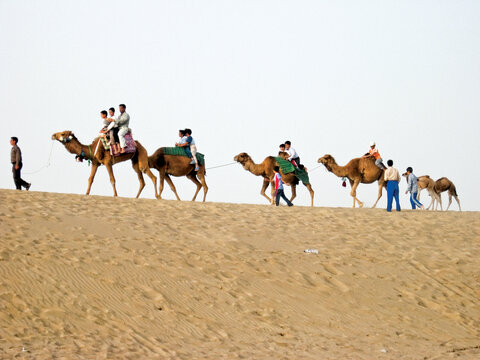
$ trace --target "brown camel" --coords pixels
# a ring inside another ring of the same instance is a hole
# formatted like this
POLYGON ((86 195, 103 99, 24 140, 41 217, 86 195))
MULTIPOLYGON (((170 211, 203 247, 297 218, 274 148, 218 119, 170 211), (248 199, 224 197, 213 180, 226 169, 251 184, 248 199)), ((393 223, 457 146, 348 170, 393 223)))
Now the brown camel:
POLYGON ((454 197, 459 207, 459 211, 461 211, 460 201, 459 201, 455 186, 448 178, 444 177, 443 177, 435 181, 435 185, 434 187, 435 191, 438 195, 438 199, 437 208, 439 202, 441 210, 443 210, 442 205, 441 197, 441 193, 445 191, 448 191, 449 201, 449 203, 446 210, 448 211, 449 208, 452 202, 452 196, 454 197))
POLYGON ((136 198, 138 198, 145 185, 143 173, 146 173, 152 180, 154 184, 156 197, 158 197, 156 186, 156 178, 150 170, 148 166, 148 154, 144 147, 136 140, 137 149, 135 153, 122 154, 116 157, 112 156, 109 151, 105 151, 103 146, 99 143, 100 137, 95 138, 91 145, 82 145, 71 131, 56 132, 52 136, 52 140, 57 140, 62 143, 69 152, 91 161, 92 169, 88 181, 88 187, 86 193, 88 196, 97 170, 100 165, 105 165, 109 174, 115 197, 117 196, 113 166, 114 164, 128 160, 132 160, 132 166, 138 176, 140 186, 136 198))
MULTIPOLYGON (((234 161, 239 162, 243 167, 246 170, 257 176, 263 177, 263 182, 260 194, 266 198, 273 205, 275 200, 274 197, 275 190, 274 179, 274 167, 278 165, 273 156, 266 157, 261 164, 255 164, 251 158, 247 153, 243 152, 234 157, 234 161), (269 185, 271 185, 271 198, 265 192, 269 185)), ((290 185, 292 189, 292 195, 290 201, 294 200, 296 196, 296 185, 298 184, 298 180, 294 173, 289 173, 285 174, 281 173, 282 181, 286 184, 290 185)), ((313 208, 314 196, 314 192, 310 184, 305 185, 311 194, 311 205, 313 208)), ((288 159, 288 153, 279 153, 279 156, 288 159)))
POLYGON ((378 181, 378 196, 376 201, 373 206, 374 209, 382 195, 382 189, 385 185, 384 175, 384 171, 375 165, 375 160, 372 158, 356 158, 352 160, 344 166, 339 166, 331 155, 327 154, 318 159, 318 163, 322 163, 328 171, 333 173, 339 177, 347 177, 351 186, 351 192, 350 194, 353 198, 353 208, 358 201, 359 207, 363 207, 363 203, 356 197, 356 189, 360 183, 369 184, 378 181))
POLYGON ((197 187, 195 194, 192 201, 195 201, 197 195, 203 186, 204 193, 203 202, 205 202, 206 196, 208 191, 208 187, 205 180, 205 161, 200 167, 198 172, 194 171, 196 165, 190 164, 191 159, 185 156, 169 155, 164 154, 164 147, 157 149, 153 155, 148 157, 149 167, 157 169, 160 175, 159 193, 158 197, 160 200, 164 185, 164 180, 166 180, 178 200, 180 200, 175 187, 170 177, 171 176, 179 177, 181 176, 185 176, 193 182, 197 187))
MULTIPOLYGON (((423 189, 427 190, 429 195, 431 198, 431 202, 429 206, 424 209, 429 210, 431 207, 433 211, 434 210, 435 204, 436 202, 441 201, 440 197, 435 190, 435 181, 428 176, 429 175, 425 175, 417 178, 418 191, 417 196, 417 200, 420 201, 420 194, 423 189)), ((407 180, 407 173, 402 174, 407 180)))

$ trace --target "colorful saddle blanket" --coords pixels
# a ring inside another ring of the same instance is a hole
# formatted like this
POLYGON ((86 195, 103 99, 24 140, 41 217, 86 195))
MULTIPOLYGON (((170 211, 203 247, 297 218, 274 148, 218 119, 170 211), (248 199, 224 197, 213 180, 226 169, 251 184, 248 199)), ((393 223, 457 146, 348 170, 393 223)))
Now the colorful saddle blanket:
POLYGON ((306 171, 296 167, 290 162, 280 157, 275 157, 275 159, 278 164, 280 168, 280 171, 285 174, 290 173, 295 173, 295 176, 305 185, 309 184, 309 177, 307 172, 306 171))
MULTIPOLYGON (((183 156, 188 157, 188 156, 184 148, 180 147, 165 147, 164 150, 164 154, 167 155, 183 156)), ((197 152, 196 156, 198 161, 200 165, 204 165, 204 154, 200 153, 197 152)))
MULTIPOLYGON (((125 153, 135 153, 137 148, 131 132, 128 132, 124 137, 126 142, 125 151, 125 153)), ((111 146, 111 143, 104 137, 102 137, 101 140, 105 150, 110 151, 111 151, 112 155, 116 157, 117 156, 122 155, 122 153, 120 153, 120 147, 118 146, 111 146)))

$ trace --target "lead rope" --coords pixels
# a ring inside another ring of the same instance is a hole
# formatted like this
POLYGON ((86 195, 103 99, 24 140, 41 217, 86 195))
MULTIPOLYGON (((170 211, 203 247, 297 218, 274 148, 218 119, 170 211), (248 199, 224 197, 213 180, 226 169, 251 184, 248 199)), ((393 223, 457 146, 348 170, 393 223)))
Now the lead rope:
POLYGON ((49 154, 46 165, 44 165, 37 170, 32 172, 24 172, 24 174, 31 175, 31 174, 35 174, 39 172, 45 168, 49 167, 51 163, 50 163, 53 150, 54 142, 56 140, 52 140, 52 142, 49 154))

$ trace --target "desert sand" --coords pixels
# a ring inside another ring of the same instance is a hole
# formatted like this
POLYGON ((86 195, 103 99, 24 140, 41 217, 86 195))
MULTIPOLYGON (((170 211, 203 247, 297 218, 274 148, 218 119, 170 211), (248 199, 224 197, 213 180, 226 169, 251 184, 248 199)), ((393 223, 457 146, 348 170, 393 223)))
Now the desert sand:
POLYGON ((409 212, 387 213, 382 209, 319 208, 183 202, 0 190, 0 358, 37 359, 237 359, 480 359, 480 212, 409 212), (318 254, 303 253, 306 248, 318 249, 318 254))

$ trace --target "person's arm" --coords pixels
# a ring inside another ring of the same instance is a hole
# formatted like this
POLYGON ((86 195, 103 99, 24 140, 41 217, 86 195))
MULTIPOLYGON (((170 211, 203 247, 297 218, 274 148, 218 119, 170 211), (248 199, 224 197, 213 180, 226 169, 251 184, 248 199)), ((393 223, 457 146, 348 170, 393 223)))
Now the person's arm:
POLYGON ((17 146, 16 151, 16 167, 18 168, 20 166, 21 160, 21 151, 17 146))
POLYGON ((120 127, 126 124, 129 119, 127 114, 126 113, 122 113, 118 118, 117 117, 116 124, 120 127))
POLYGON ((407 184, 408 184, 406 192, 407 193, 412 191, 413 181, 412 176, 410 175, 408 175, 407 180, 407 184))
POLYGON ((176 146, 181 147, 185 147, 189 145, 188 143, 181 143, 183 144, 177 143, 176 146))
POLYGON ((388 181, 388 171, 390 169, 387 169, 386 171, 385 169, 384 176, 384 180, 387 181, 388 181))

